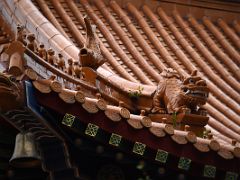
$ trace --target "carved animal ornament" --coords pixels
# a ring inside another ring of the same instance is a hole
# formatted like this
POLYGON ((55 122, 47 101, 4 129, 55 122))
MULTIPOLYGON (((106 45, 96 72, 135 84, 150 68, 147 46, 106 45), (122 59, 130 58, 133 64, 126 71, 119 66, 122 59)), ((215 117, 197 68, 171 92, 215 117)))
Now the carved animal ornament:
POLYGON ((209 94, 209 90, 207 86, 206 81, 201 78, 202 77, 197 76, 197 72, 196 70, 192 72, 191 76, 184 78, 180 77, 176 71, 172 69, 165 69, 161 74, 162 79, 160 80, 153 98, 153 107, 151 111, 152 113, 156 113, 163 114, 170 113, 168 114, 182 112, 184 109, 189 111, 194 114, 198 114, 198 109, 202 109, 200 107, 206 103, 209 94))
POLYGON ((79 54, 80 62, 82 67, 89 67, 95 70, 104 63, 106 62, 101 53, 99 42, 97 38, 96 32, 96 26, 93 25, 92 26, 88 17, 84 17, 84 21, 86 26, 87 35, 86 39, 86 43, 85 43, 83 48, 81 48, 79 54))

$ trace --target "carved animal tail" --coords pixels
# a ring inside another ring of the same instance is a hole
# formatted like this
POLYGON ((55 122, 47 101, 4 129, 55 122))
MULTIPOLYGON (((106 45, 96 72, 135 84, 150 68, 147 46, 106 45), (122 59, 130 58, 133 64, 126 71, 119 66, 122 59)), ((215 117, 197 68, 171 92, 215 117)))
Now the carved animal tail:
POLYGON ((95 30, 96 32, 96 27, 95 25, 91 25, 89 18, 86 16, 85 15, 84 20, 86 27, 87 35, 86 42, 85 46, 90 49, 98 53, 100 53, 100 49, 98 41, 96 37, 95 30))
POLYGON ((152 113, 156 113, 157 112, 161 109, 165 108, 164 106, 164 102, 162 102, 163 100, 166 88, 166 81, 164 80, 160 80, 159 85, 158 85, 153 98, 153 107, 152 111, 151 109, 152 113))

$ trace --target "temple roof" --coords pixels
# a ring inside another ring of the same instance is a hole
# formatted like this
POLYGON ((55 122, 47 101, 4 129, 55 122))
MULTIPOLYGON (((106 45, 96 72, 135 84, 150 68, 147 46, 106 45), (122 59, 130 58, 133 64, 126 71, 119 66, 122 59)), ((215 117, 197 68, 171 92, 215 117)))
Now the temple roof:
POLYGON ((159 80, 159 74, 164 68, 169 67, 173 68, 178 71, 181 75, 186 76, 196 69, 207 81, 211 94, 205 107, 211 117, 207 127, 211 129, 215 135, 224 141, 231 142, 231 139, 235 139, 240 140, 239 97, 240 88, 239 84, 240 72, 239 66, 240 60, 239 50, 240 46, 239 42, 239 4, 231 3, 227 3, 215 1, 211 3, 204 1, 200 2, 196 1, 192 1, 191 3, 174 1, 150 1, 145 4, 141 1, 137 3, 133 2, 113 1, 108 2, 100 1, 48 1, 36 0, 35 4, 49 21, 64 35, 73 42, 76 47, 82 47, 85 40, 85 26, 83 20, 83 15, 88 15, 93 23, 97 26, 97 32, 102 52, 107 61, 103 67, 114 74, 137 84, 156 85, 159 80))
MULTIPOLYGON (((2 1, 1 4, 6 8, 0 11, 10 24, 13 20, 12 28, 16 29, 17 23, 24 24, 28 32, 34 33, 38 42, 44 44, 46 48, 53 48, 57 53, 62 53, 65 59, 69 58, 78 61, 79 48, 83 48, 86 41, 86 30, 83 18, 86 14, 90 19, 92 24, 96 25, 96 31, 102 54, 107 61, 97 71, 100 80, 105 81, 122 92, 126 92, 143 87, 142 94, 147 97, 152 96, 160 79, 160 73, 166 68, 174 68, 180 76, 188 77, 194 70, 198 70, 198 74, 206 80, 211 94, 205 107, 210 118, 206 127, 213 134, 214 140, 193 137, 187 132, 170 129, 166 124, 150 122, 144 114, 139 115, 129 112, 126 108, 109 103, 99 101, 102 97, 87 94, 83 95, 73 86, 64 86, 56 90, 51 83, 62 83, 62 81, 47 80, 48 84, 39 78, 49 78, 50 74, 45 76, 38 68, 34 69, 38 74, 32 78, 34 86, 42 93, 58 92, 60 98, 67 103, 71 104, 77 101, 90 113, 96 113, 99 109, 104 111, 106 116, 113 121, 117 121, 122 118, 127 119, 128 124, 137 129, 147 127, 150 132, 159 137, 168 133, 176 143, 184 144, 193 141, 196 148, 204 152, 206 148, 218 151, 219 155, 225 158, 239 157, 240 127, 240 82, 240 52, 240 28, 239 21, 240 5, 236 3, 213 1, 179 1, 175 0, 153 1, 124 1, 82 0, 78 1, 58 0, 45 1, 41 0, 34 0, 32 4, 29 0, 23 0, 18 2, 2 1), (10 18, 8 12, 14 12, 10 18), (79 94, 80 100, 76 99, 79 94), (159 132, 155 132, 155 127, 159 132)), ((96 89, 89 84, 76 79, 70 81, 96 93, 96 89)))

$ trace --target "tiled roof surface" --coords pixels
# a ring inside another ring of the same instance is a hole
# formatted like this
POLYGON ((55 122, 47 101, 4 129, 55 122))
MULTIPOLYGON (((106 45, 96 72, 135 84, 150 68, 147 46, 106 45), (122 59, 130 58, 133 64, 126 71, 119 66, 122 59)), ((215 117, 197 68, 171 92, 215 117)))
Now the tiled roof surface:
MULTIPOLYGON (((146 5, 140 3, 140 5, 129 2, 127 3, 112 1, 106 3, 101 0, 92 1, 82 0, 76 2, 72 1, 60 1, 54 0, 50 1, 36 0, 35 3, 49 20, 62 32, 78 47, 83 45, 85 33, 83 18, 84 15, 88 15, 91 19, 93 24, 97 24, 97 31, 103 55, 107 60, 107 68, 119 76, 131 81, 150 85, 157 84, 159 79, 159 74, 165 67, 171 67, 178 71, 180 74, 185 76, 195 69, 207 80, 211 95, 208 100, 206 107, 210 116, 208 127, 217 135, 222 139, 229 142, 233 139, 240 140, 239 130, 240 120, 240 98, 239 94, 240 90, 240 71, 239 67, 240 61, 239 21, 237 16, 233 16, 235 8, 232 13, 224 10, 217 15, 213 13, 215 17, 211 17, 211 12, 208 17, 203 15, 204 8, 199 8, 200 16, 195 17, 195 14, 190 11, 186 13, 177 8, 173 10, 166 8, 166 4, 161 7, 161 3, 152 1, 157 7, 154 11, 150 2, 146 5), (232 16, 232 19, 227 19, 228 16, 232 16)), ((219 3, 217 9, 229 6, 219 3)), ((168 3, 169 6, 174 6, 174 3, 168 3)))
MULTIPOLYGON (((84 27, 83 16, 88 14, 93 24, 97 24, 97 32, 102 52, 107 61, 103 68, 111 72, 115 75, 138 84, 156 85, 160 78, 159 74, 164 68, 169 67, 173 68, 181 74, 186 76, 196 69, 207 81, 211 94, 205 107, 208 111, 210 118, 207 128, 212 130, 214 137, 223 145, 229 146, 234 138, 238 141, 237 146, 239 146, 240 138, 240 105, 240 85, 239 81, 240 77, 240 68, 239 70, 240 59, 239 48, 240 50, 239 37, 240 33, 239 16, 237 10, 240 4, 234 4, 236 7, 228 3, 217 3, 210 9, 214 9, 212 15, 210 10, 194 1, 196 6, 189 6, 198 10, 199 14, 197 15, 192 11, 184 11, 184 8, 174 8, 177 1, 172 0, 160 2, 158 1, 148 1, 146 5, 134 3, 123 3, 126 1, 111 1, 106 3, 100 0, 91 1, 81 0, 76 2, 72 1, 63 1, 53 0, 49 1, 35 0, 34 4, 44 15, 60 32, 55 31, 49 23, 44 19, 39 19, 40 23, 35 21, 28 22, 24 17, 13 16, 15 22, 19 22, 24 23, 24 18, 26 21, 27 28, 36 31, 38 41, 47 43, 50 45, 55 46, 58 51, 65 52, 72 57, 76 59, 76 48, 72 46, 70 42, 63 38, 62 35, 74 43, 78 47, 82 47, 85 40, 86 33, 84 27), (44 35, 45 30, 49 30, 48 34, 44 35)), ((36 20, 39 16, 39 12, 30 8, 23 12, 27 15, 31 14, 30 20, 36 20)), ((19 7, 23 7, 24 3, 29 3, 29 1, 20 1, 19 7)), ((8 8, 11 9, 10 4, 3 1, 8 8)))

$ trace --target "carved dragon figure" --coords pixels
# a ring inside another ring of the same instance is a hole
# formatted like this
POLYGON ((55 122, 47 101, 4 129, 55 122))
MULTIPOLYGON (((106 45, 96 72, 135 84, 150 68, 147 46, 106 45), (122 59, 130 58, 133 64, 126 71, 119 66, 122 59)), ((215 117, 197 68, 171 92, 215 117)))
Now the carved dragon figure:
POLYGON ((86 26, 87 35, 86 39, 86 43, 85 43, 83 48, 80 49, 79 56, 82 68, 83 67, 90 67, 95 70, 96 69, 100 66, 106 61, 103 57, 101 53, 100 46, 95 32, 96 30, 96 26, 92 25, 91 24, 89 19, 87 18, 89 17, 84 17, 84 21, 86 26))
POLYGON ((184 78, 180 77, 176 71, 172 69, 165 69, 161 74, 162 79, 160 80, 153 98, 153 107, 151 111, 153 113, 157 113, 161 114, 179 112, 184 108, 190 109, 192 113, 196 113, 197 108, 205 104, 207 100, 209 94, 209 90, 206 84, 206 81, 201 78, 202 77, 197 76, 197 72, 196 70, 192 72, 191 76, 184 78))

